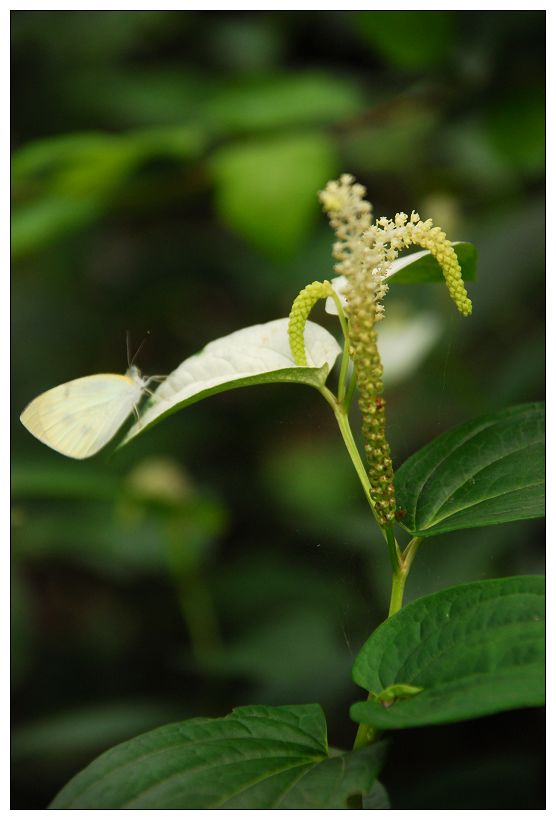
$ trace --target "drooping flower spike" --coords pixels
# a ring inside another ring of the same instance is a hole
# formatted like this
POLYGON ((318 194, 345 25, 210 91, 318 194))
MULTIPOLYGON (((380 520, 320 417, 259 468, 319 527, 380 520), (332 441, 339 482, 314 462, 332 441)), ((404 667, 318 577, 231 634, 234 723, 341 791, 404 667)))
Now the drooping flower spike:
POLYGON ((450 295, 459 311, 466 317, 472 313, 472 305, 464 285, 460 265, 456 254, 444 231, 433 225, 431 218, 423 222, 414 210, 409 218, 404 212, 397 213, 393 221, 382 217, 364 233, 363 239, 369 246, 383 248, 388 262, 393 262, 401 249, 414 244, 430 251, 441 267, 450 295))

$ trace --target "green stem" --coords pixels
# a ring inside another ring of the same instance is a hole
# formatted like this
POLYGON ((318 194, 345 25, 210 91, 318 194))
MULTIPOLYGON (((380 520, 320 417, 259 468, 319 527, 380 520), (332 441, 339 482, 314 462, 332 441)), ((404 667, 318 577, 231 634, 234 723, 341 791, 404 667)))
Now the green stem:
POLYGON ((376 521, 381 530, 386 541, 389 541, 385 529, 379 522, 374 503, 371 496, 369 479, 360 455, 352 433, 347 412, 328 388, 324 386, 319 390, 332 408, 345 445, 364 491, 367 500, 370 506, 376 521))
MULTIPOLYGON (((390 603, 388 617, 390 617, 396 613, 402 608, 405 585, 410 569, 419 546, 423 539, 419 537, 414 537, 408 544, 400 558, 399 566, 393 570, 390 603)), ((360 724, 356 735, 353 748, 357 749, 375 742, 379 739, 382 733, 378 730, 366 724, 360 724)), ((372 700, 372 695, 369 693, 368 700, 372 700)))
POLYGON ((391 560, 393 573, 399 572, 402 562, 402 555, 398 544, 395 538, 392 523, 388 523, 385 527, 386 538, 391 560))
MULTIPOLYGON (((390 617, 402 608, 405 585, 412 563, 422 538, 416 537, 412 539, 402 553, 395 537, 392 522, 384 526, 379 523, 372 497, 369 478, 353 436, 349 422, 348 411, 344 395, 342 401, 340 389, 338 399, 327 387, 323 386, 320 391, 334 412, 341 434, 374 516, 387 544, 392 565, 392 582, 390 603, 388 617, 390 617)), ((376 742, 381 735, 380 731, 366 724, 360 724, 354 742, 354 749, 358 749, 376 742)), ((349 394, 353 395, 353 386, 350 385, 349 394)), ((369 692, 369 700, 373 696, 369 692)))
POLYGON ((352 367, 351 375, 348 386, 346 392, 344 402, 344 407, 347 412, 351 404, 354 392, 356 387, 357 381, 355 367, 352 367))
POLYGON ((341 301, 335 290, 332 290, 332 298, 335 303, 344 338, 344 344, 341 362, 340 373, 338 383, 338 400, 342 405, 345 401, 346 395, 346 376, 348 371, 349 361, 349 335, 347 322, 341 301))
POLYGON ((393 572, 392 579, 391 593, 388 617, 390 617, 401 609, 403 605, 403 600, 406 578, 407 580, 407 573, 403 571, 399 570, 393 572))

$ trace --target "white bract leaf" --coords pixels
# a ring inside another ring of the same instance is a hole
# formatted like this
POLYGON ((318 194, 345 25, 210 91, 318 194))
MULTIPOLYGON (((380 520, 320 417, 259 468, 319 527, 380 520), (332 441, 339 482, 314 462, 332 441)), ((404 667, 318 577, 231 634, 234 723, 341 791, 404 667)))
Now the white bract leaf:
MULTIPOLYGON (((414 264, 424 257, 430 257, 432 253, 428 250, 422 250, 396 259, 390 265, 384 279, 387 282, 402 270, 414 264)), ((339 296, 344 309, 347 313, 347 301, 344 294, 347 283, 346 276, 332 278, 331 283, 339 296)), ((325 308, 326 312, 332 315, 338 315, 338 311, 335 303, 333 299, 329 297, 326 301, 325 308)), ((451 243, 455 248, 459 245, 463 246, 465 243, 457 242, 451 243)))
POLYGON ((414 372, 430 351, 442 333, 443 323, 436 313, 425 311, 409 317, 397 315, 395 310, 385 314, 385 319, 376 325, 379 350, 384 370, 384 381, 388 388, 403 380, 414 372))
MULTIPOLYGON (((347 285, 347 278, 343 276, 331 278, 331 284, 339 298, 344 312, 347 312, 347 300, 345 294, 345 289, 347 285)), ((327 297, 325 304, 325 310, 328 314, 338 316, 338 309, 334 300, 332 297, 327 297)))
POLYGON ((307 322, 305 329, 305 339, 308 367, 300 367, 295 364, 290 351, 288 335, 288 319, 284 318, 242 329, 210 343, 200 352, 188 358, 167 377, 141 411, 139 420, 130 430, 122 443, 126 443, 131 439, 168 415, 187 405, 219 392, 238 387, 271 382, 291 382, 305 384, 319 388, 323 385, 340 352, 339 344, 329 332, 315 323, 307 322))

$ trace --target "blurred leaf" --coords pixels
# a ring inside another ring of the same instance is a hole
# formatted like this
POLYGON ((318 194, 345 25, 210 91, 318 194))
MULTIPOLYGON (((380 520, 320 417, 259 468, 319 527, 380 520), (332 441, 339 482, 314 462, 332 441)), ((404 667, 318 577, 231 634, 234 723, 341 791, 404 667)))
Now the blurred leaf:
POLYGON ((33 610, 33 601, 31 593, 26 586, 25 581, 14 564, 11 571, 10 589, 10 674, 12 685, 17 686, 24 677, 33 659, 34 639, 33 610))
POLYGON ((93 201, 82 201, 62 195, 52 195, 21 205, 16 205, 12 211, 11 240, 11 252, 14 259, 33 252, 47 244, 62 238, 94 221, 100 213, 98 204, 93 201))
POLYGON ((379 781, 375 781, 371 790, 369 793, 363 796, 362 807, 365 810, 388 810, 392 808, 386 788, 379 781))
POLYGON ((19 149, 14 155, 12 162, 13 182, 17 185, 28 185, 33 181, 56 191, 76 195, 89 193, 93 194, 119 182, 120 175, 127 173, 128 163, 134 158, 130 155, 129 146, 124 139, 114 135, 89 133, 81 134, 77 133, 35 141, 19 149))
MULTIPOLYGON (((389 300, 384 320, 377 325, 378 344, 384 370, 384 381, 388 388, 400 382, 413 373, 435 344, 442 333, 443 323, 437 314, 430 311, 421 311, 412 315, 408 312, 404 303, 389 300)), ((345 295, 346 280, 344 276, 333 278, 332 283, 342 302, 345 311, 350 312, 345 295)), ((333 315, 338 315, 338 309, 333 299, 329 296, 326 301, 326 312, 333 315)), ((419 265, 420 259, 409 264, 411 268, 419 265)), ((401 270, 397 266, 391 276, 396 277, 396 272, 401 270)), ((411 256, 421 256, 420 252, 411 256)), ((402 261, 409 257, 403 257, 402 261)))
POLYGON ((414 175, 416 166, 426 165, 430 143, 439 125, 439 112, 431 107, 405 100, 392 102, 388 100, 388 115, 382 116, 380 110, 380 101, 368 106, 367 118, 374 124, 366 124, 363 117, 357 122, 357 126, 346 130, 343 136, 342 146, 345 157, 345 167, 358 168, 376 177, 380 173, 390 173, 398 177, 403 174, 414 175))
POLYGON ((284 62, 285 53, 287 49, 287 29, 276 24, 276 20, 269 15, 257 15, 226 16, 213 19, 213 25, 207 29, 207 41, 206 48, 215 64, 227 71, 236 73, 261 74, 284 62))
POLYGON ((11 476, 11 491, 13 499, 52 498, 113 501, 122 492, 123 482, 121 478, 108 472, 71 463, 66 463, 58 460, 50 462, 31 462, 15 459, 12 465, 11 476))
MULTIPOLYGON (((517 170, 505 161, 488 137, 484 123, 476 116, 468 116, 459 120, 456 124, 446 127, 442 136, 443 150, 450 164, 457 164, 459 177, 464 185, 475 192, 479 191, 483 197, 497 198, 506 196, 510 193, 515 193, 517 170)), ((484 260, 483 244, 480 243, 482 260, 484 260)), ((496 214, 496 208, 492 209, 496 214)))
POLYGON ((440 338, 444 325, 438 314, 426 310, 409 316, 402 310, 396 311, 396 304, 390 302, 385 318, 377 327, 378 345, 384 371, 384 382, 387 388, 402 382, 416 371, 440 338))
POLYGON ((236 560, 213 568, 210 582, 228 624, 237 632, 247 634, 261 618, 261 613, 270 618, 271 613, 281 613, 290 609, 324 612, 328 618, 333 617, 336 623, 335 632, 339 634, 358 620, 368 607, 364 601, 360 610, 350 576, 337 574, 335 564, 332 573, 326 571, 323 560, 315 560, 314 549, 308 548, 301 555, 296 554, 294 559, 288 558, 283 549, 259 549, 245 550, 236 560), (335 580, 331 586, 331 576, 335 580))
POLYGON ((389 64, 406 69, 418 69, 429 68, 445 62, 453 50, 456 31, 453 11, 405 11, 368 11, 355 13, 355 22, 358 32, 389 64))
POLYGON ((113 10, 108 14, 100 10, 87 10, 84 15, 71 11, 61 11, 54 15, 45 9, 32 14, 15 14, 12 19, 13 27, 14 45, 33 50, 45 51, 51 60, 70 64, 72 70, 79 64, 90 62, 97 65, 103 62, 121 58, 138 47, 149 42, 156 33, 175 23, 170 12, 157 10, 133 11, 113 10), (84 26, 88 36, 83 37, 84 26))
POLYGON ((350 461, 342 445, 326 439, 307 440, 303 438, 283 443, 274 452, 268 453, 265 468, 265 481, 268 487, 268 493, 284 506, 288 516, 298 521, 305 519, 320 521, 325 529, 337 522, 342 529, 344 516, 359 508, 358 482, 350 461))
POLYGON ((408 512, 402 523, 411 534, 425 537, 449 531, 538 517, 544 515, 544 438, 545 416, 542 402, 512 407, 467 423, 438 437, 408 459, 396 473, 395 479, 397 503, 408 512))
POLYGON ((451 588, 413 602, 381 624, 364 645, 355 662, 353 672, 355 683, 375 694, 397 683, 422 687, 423 691, 406 699, 396 700, 388 707, 374 700, 355 704, 349 712, 354 720, 378 728, 405 728, 466 720, 505 710, 544 704, 544 577, 530 576, 476 582, 451 588))
POLYGON ((157 157, 169 157, 180 162, 197 157, 202 145, 202 139, 197 129, 181 128, 144 129, 124 135, 96 134, 92 133, 66 135, 33 142, 15 152, 12 163, 12 183, 15 202, 12 217, 12 254, 15 258, 34 251, 98 219, 113 198, 114 194, 143 163, 157 157))
POLYGON ((13 499, 80 499, 84 501, 95 501, 124 502, 168 514, 177 513, 190 513, 204 504, 205 498, 199 495, 181 465, 170 457, 153 456, 138 460, 127 475, 119 475, 98 462, 80 463, 70 463, 56 456, 41 461, 13 460, 11 474, 11 490, 13 499))
POLYGON ((306 238, 313 222, 318 214, 318 202, 316 193, 336 171, 336 161, 333 141, 322 132, 264 138, 222 147, 213 156, 211 165, 215 180, 217 205, 223 220, 241 236, 262 251, 278 257, 293 254, 306 238))
POLYGON ((159 522, 150 517, 120 517, 105 506, 85 505, 78 506, 74 503, 70 512, 66 506, 44 510, 19 506, 18 511, 18 523, 13 529, 12 540, 14 560, 41 560, 46 563, 57 556, 79 565, 84 565, 104 574, 124 578, 136 573, 163 573, 167 571, 165 536, 159 522))
POLYGON ((380 767, 384 753, 384 744, 329 757, 324 716, 319 705, 281 707, 243 707, 220 719, 201 718, 162 727, 119 746, 104 754, 71 781, 53 801, 50 808, 96 808, 191 809, 200 808, 261 809, 271 808, 324 809, 345 808, 349 795, 370 789, 380 767))
POLYGON ((216 536, 222 532, 225 522, 224 510, 216 501, 201 497, 189 500, 186 505, 151 503, 144 495, 120 495, 113 499, 113 504, 101 503, 74 495, 62 493, 63 487, 58 485, 59 494, 39 493, 37 485, 28 493, 33 502, 21 503, 16 507, 12 531, 13 556, 15 561, 30 560, 47 562, 55 556, 64 558, 73 564, 86 566, 111 577, 127 578, 132 574, 167 573, 169 558, 179 558, 182 564, 198 564, 216 536), (40 498, 50 499, 49 505, 40 505, 40 498))
POLYGON ((153 701, 131 701, 97 704, 50 716, 16 728, 12 737, 12 752, 14 761, 45 758, 51 763, 53 759, 94 754, 141 731, 146 731, 173 717, 176 710, 167 704, 153 701))
POLYGON ((289 319, 279 319, 268 323, 245 328, 209 343, 203 350, 187 359, 165 379, 141 412, 139 421, 131 428, 123 442, 125 444, 169 415, 202 399, 230 389, 253 385, 277 382, 299 383, 318 388, 323 385, 340 351, 339 345, 329 332, 312 322, 307 322, 305 329, 305 339, 307 358, 311 365, 307 367, 300 367, 294 363, 290 349, 287 328, 289 319))
POLYGON ((486 137, 507 163, 525 173, 542 174, 545 162, 545 96, 541 89, 528 87, 522 90, 513 89, 511 94, 495 101, 485 112, 485 127, 486 137))
MULTIPOLYGON (((345 691, 351 660, 347 647, 341 640, 341 633, 330 612, 300 603, 290 602, 287 612, 258 610, 253 622, 238 638, 230 640, 214 654, 203 659, 203 670, 213 676, 246 680, 254 690, 258 697, 276 701, 295 698, 299 693, 331 703, 345 691)), ((283 589, 281 604, 291 600, 288 590, 283 589)), ((307 597, 312 597, 308 588, 307 597)))
MULTIPOLYGON (((240 83, 236 80, 209 97, 201 110, 200 117, 211 130, 224 134, 232 134, 301 126, 332 123, 340 119, 352 116, 364 109, 364 99, 353 82, 325 73, 309 72, 260 77, 240 83)), ((326 181, 322 179, 313 188, 313 197, 318 187, 326 181)), ((287 145, 288 138, 284 137, 283 146, 287 145)), ((279 145, 283 138, 276 138, 279 145)), ((322 147, 317 146, 317 150, 322 151, 322 147)))
POLYGON ((137 64, 126 66, 94 65, 82 68, 78 85, 68 77, 60 79, 69 106, 79 112, 82 108, 87 115, 87 121, 91 118, 108 127, 132 128, 155 127, 198 128, 203 124, 200 114, 204 101, 222 84, 205 73, 183 65, 175 68, 164 66, 148 66, 137 64), (108 86, 111 94, 105 93, 108 86))

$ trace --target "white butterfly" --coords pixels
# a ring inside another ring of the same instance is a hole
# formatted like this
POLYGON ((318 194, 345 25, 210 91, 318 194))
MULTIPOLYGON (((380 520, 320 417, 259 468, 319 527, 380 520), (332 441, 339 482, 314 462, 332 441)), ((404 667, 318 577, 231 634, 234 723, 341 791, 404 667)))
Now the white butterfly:
POLYGON ((137 367, 131 365, 125 375, 102 373, 79 378, 57 386, 39 395, 24 410, 19 418, 27 430, 43 443, 66 456, 78 459, 84 459, 97 453, 112 439, 132 411, 137 412, 136 408, 150 380, 142 377, 137 367))

